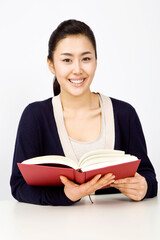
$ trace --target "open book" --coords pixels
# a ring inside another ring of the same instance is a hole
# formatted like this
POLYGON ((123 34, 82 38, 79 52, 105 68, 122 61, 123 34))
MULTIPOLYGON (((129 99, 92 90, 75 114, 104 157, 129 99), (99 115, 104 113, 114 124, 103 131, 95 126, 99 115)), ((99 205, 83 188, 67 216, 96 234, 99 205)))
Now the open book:
POLYGON ((81 184, 91 179, 98 174, 102 174, 102 176, 108 173, 112 173, 116 176, 115 179, 130 177, 134 176, 137 169, 139 165, 140 161, 137 157, 127 154, 125 152, 118 150, 109 150, 99 150, 91 151, 87 153, 82 156, 78 163, 68 158, 63 156, 53 155, 42 156, 29 159, 17 164, 22 175, 27 183, 27 184, 32 185, 47 186, 45 185, 59 186, 63 185, 60 179, 60 176, 66 176, 71 180, 77 183, 81 184))

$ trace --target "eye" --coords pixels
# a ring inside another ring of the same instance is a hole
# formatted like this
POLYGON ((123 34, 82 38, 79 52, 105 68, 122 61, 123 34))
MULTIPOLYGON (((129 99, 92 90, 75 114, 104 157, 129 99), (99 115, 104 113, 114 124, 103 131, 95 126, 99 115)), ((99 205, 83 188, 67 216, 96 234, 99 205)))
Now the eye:
POLYGON ((65 59, 62 60, 62 61, 67 63, 71 62, 71 59, 67 58, 65 59))
POLYGON ((88 57, 84 57, 86 58, 83 58, 83 61, 87 62, 91 60, 92 59, 88 57))

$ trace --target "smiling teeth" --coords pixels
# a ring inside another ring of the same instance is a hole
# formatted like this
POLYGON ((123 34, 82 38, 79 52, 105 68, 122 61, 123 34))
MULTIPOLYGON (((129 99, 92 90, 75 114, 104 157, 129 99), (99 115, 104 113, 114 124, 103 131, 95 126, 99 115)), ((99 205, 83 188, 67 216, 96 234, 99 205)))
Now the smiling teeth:
POLYGON ((77 80, 72 80, 70 79, 71 82, 74 83, 78 84, 83 82, 84 80, 85 79, 77 80))

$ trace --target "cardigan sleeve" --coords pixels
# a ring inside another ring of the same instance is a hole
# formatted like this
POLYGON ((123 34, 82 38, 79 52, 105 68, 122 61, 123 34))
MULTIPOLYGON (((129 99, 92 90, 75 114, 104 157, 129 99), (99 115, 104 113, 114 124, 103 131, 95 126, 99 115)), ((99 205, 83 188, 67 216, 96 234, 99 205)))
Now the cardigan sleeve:
POLYGON ((13 160, 12 172, 10 181, 11 189, 12 194, 14 198, 21 202, 44 205, 70 205, 74 203, 74 202, 67 198, 64 192, 64 187, 47 186, 43 187, 39 186, 31 186, 26 183, 21 174, 17 166, 17 163, 32 157, 40 156, 42 153, 42 139, 43 137, 41 133, 38 119, 36 119, 33 113, 31 106, 29 105, 24 111, 21 118, 18 129, 13 160))
POLYGON ((138 157, 141 161, 137 172, 145 178, 147 182, 148 186, 148 190, 146 195, 145 198, 155 197, 157 195, 158 183, 157 183, 155 171, 151 162, 149 158, 147 153, 147 149, 145 140, 141 124, 138 116, 134 108, 131 108, 130 115, 129 123, 128 148, 127 152, 138 157))
MULTIPOLYGON (((118 150, 122 150, 129 154, 133 155, 141 159, 141 162, 137 171, 139 174, 143 176, 146 180, 148 185, 148 189, 145 198, 149 198, 157 196, 158 183, 157 183, 155 171, 151 162, 147 154, 147 149, 145 140, 141 124, 138 116, 135 110, 130 104, 117 99, 111 98, 113 106, 114 115, 115 131, 115 144, 114 149, 118 150)), ((107 188, 105 189, 101 189, 96 191, 96 194, 115 193, 119 193, 119 190, 118 190, 114 188, 107 188)))

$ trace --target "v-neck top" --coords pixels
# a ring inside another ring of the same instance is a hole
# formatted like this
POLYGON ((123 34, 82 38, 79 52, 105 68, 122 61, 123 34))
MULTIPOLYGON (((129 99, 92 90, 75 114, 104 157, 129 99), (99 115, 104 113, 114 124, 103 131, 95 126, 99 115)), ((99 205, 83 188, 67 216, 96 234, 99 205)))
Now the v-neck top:
MULTIPOLYGON (((71 142, 65 127, 63 116, 63 111, 61 102, 60 97, 60 95, 59 95, 52 98, 52 102, 55 119, 60 139, 63 147, 63 151, 64 151, 66 157, 70 158, 77 162, 79 161, 79 157, 83 154, 77 152, 72 144, 74 142, 71 142)), ((98 149, 114 149, 115 132, 114 123, 113 108, 112 103, 110 98, 103 95, 99 93, 98 92, 100 100, 101 108, 104 109, 104 123, 105 127, 102 128, 103 133, 102 135, 102 139, 100 138, 98 149)), ((81 148, 85 154, 86 150, 82 148, 84 147, 82 145, 81 148)), ((90 150, 88 149, 87 153, 90 150)), ((94 148, 94 146, 91 147, 94 148)))
POLYGON ((78 160, 79 161, 82 156, 86 153, 93 150, 101 149, 105 149, 106 141, 105 131, 106 129, 104 115, 104 111, 102 103, 100 96, 99 96, 101 111, 101 129, 100 134, 95 140, 91 141, 84 142, 82 141, 78 141, 74 139, 72 139, 69 135, 69 139, 72 146, 72 148, 78 160))

